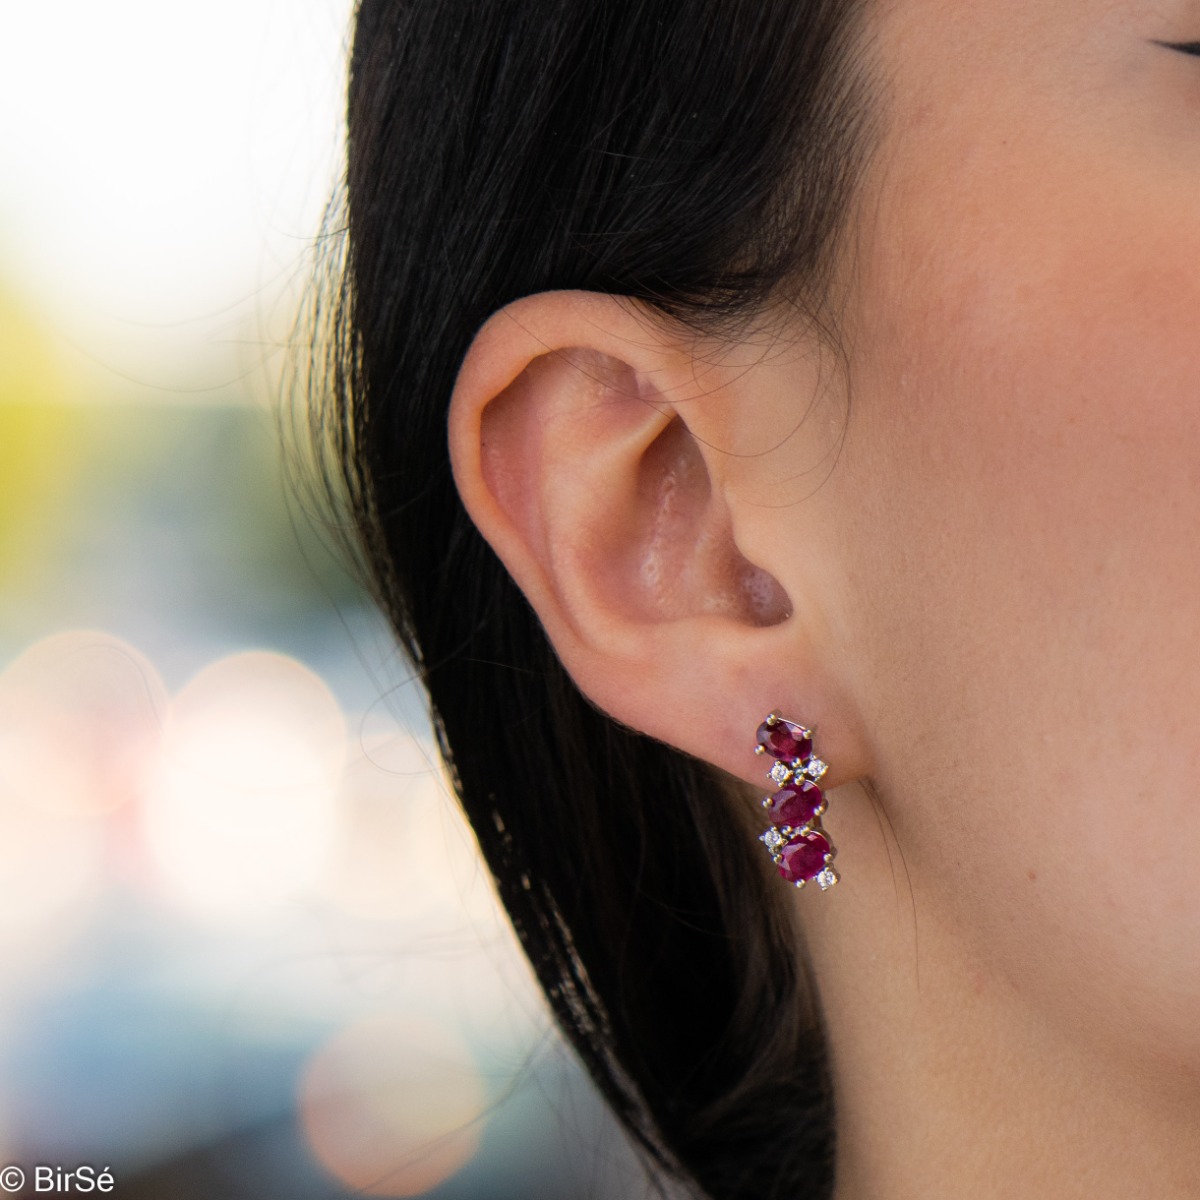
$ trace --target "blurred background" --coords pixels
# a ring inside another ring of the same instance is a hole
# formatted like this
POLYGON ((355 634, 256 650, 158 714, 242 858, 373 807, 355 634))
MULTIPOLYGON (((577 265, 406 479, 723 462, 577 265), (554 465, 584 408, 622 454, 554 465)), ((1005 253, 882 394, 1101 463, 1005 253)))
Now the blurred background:
POLYGON ((647 1189, 628 1150, 556 1036, 451 801, 431 747, 423 700, 376 612, 339 563, 304 497, 289 494, 279 426, 287 420, 288 339, 312 271, 314 238, 340 169, 340 115, 350 0, 209 0, 205 3, 5 4, 0 22, 0 978, 0 1164, 21 1166, 27 1183, 0 1172, 4 1194, 34 1195, 34 1166, 111 1173, 116 1197, 333 1199, 355 1195, 511 1200, 640 1197, 647 1189))

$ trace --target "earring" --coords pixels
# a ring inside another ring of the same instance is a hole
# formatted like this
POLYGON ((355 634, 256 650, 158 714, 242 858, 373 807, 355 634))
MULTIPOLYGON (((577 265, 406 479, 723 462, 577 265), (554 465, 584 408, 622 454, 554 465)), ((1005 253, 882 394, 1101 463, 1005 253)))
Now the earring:
POLYGON ((813 755, 812 731, 773 712, 758 726, 755 753, 776 759, 767 775, 779 789, 762 800, 772 826, 759 838, 766 847, 783 878, 801 888, 812 881, 825 891, 839 882, 840 876, 832 865, 836 852, 821 824, 821 818, 827 809, 827 802, 817 783, 827 771, 827 764, 813 755))

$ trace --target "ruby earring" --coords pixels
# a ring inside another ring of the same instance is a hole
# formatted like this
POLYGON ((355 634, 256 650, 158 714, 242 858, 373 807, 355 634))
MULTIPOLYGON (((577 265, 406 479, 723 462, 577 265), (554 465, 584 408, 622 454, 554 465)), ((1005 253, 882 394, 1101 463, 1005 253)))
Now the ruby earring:
POLYGON ((825 891, 837 883, 841 877, 832 865, 836 852, 820 822, 828 806, 824 794, 817 784, 827 771, 827 764, 813 754, 812 731, 773 712, 758 726, 755 753, 775 759, 768 773, 778 790, 762 800, 771 826, 759 839, 765 845, 783 878, 801 888, 812 881, 825 891))

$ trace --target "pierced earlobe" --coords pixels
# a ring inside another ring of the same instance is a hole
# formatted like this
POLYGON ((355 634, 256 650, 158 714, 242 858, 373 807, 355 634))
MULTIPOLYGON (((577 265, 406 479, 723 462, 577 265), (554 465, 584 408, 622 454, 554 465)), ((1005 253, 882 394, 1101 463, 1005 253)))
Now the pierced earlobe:
POLYGON ((841 877, 832 865, 837 852, 820 822, 828 803, 817 784, 827 771, 827 764, 814 755, 811 730, 771 712, 758 727, 756 754, 772 756, 775 760, 767 775, 779 789, 762 800, 771 827, 759 838, 766 847, 783 878, 800 889, 813 881, 824 891, 838 883, 841 877))

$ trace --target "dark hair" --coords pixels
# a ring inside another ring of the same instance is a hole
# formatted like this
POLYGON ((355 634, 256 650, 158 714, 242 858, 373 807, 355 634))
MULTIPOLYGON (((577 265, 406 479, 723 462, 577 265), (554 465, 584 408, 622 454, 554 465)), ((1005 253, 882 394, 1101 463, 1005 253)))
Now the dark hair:
POLYGON ((560 664, 532 610, 464 512, 450 474, 445 414, 458 367, 482 321, 513 299, 550 289, 584 289, 630 297, 698 331, 725 331, 785 300, 818 321, 828 298, 835 249, 868 146, 859 2, 841 0, 360 0, 350 66, 345 226, 340 278, 318 314, 328 339, 317 348, 317 377, 325 381, 323 419, 377 592, 428 690, 439 745, 512 921, 560 1024, 627 1128, 658 1164, 716 1197, 825 1196, 832 1185, 832 1117, 819 1015, 769 864, 723 795, 729 781, 714 769, 616 723, 584 699, 560 664))

